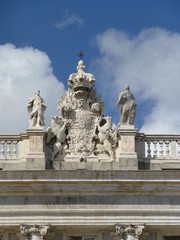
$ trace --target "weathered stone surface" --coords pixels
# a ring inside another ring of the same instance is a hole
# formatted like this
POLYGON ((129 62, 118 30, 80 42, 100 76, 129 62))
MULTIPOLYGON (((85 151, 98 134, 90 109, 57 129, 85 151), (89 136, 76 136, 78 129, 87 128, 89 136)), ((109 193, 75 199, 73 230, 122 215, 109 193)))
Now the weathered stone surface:
POLYGON ((85 67, 82 60, 78 62, 77 73, 71 74, 68 81, 69 88, 66 93, 66 96, 62 96, 58 103, 58 109, 60 112, 60 116, 52 117, 51 127, 47 129, 46 138, 46 142, 48 146, 53 146, 49 148, 48 161, 54 161, 54 165, 57 165, 56 160, 61 161, 90 161, 96 159, 99 161, 115 161, 118 138, 118 130, 112 128, 112 121, 111 117, 103 117, 103 111, 104 107, 100 97, 96 95, 96 90, 93 88, 95 84, 95 80, 93 75, 89 73, 85 73, 85 67))
POLYGON ((65 226, 73 226, 71 225, 84 226, 88 225, 99 227, 103 227, 107 226, 112 227, 116 224, 133 224, 145 223, 149 226, 154 227, 172 224, 176 221, 176 225, 180 225, 180 191, 180 175, 179 171, 97 171, 86 171, 82 170, 76 171, 73 170, 69 171, 26 171, 2 172, 0 179, 1 188, 0 197, 1 210, 0 219, 0 225, 6 226, 22 224, 22 220, 28 224, 33 224, 32 221, 44 225, 48 225, 50 220, 53 225, 65 226))

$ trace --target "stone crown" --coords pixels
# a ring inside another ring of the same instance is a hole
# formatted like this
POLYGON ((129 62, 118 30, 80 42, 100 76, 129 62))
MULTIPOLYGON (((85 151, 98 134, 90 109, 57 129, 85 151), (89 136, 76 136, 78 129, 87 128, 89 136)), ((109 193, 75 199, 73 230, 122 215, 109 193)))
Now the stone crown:
POLYGON ((85 68, 84 64, 82 60, 81 59, 78 63, 77 69, 77 73, 74 73, 70 75, 68 81, 68 85, 74 92, 81 91, 85 91, 89 92, 95 84, 95 80, 93 75, 89 73, 85 73, 85 68))

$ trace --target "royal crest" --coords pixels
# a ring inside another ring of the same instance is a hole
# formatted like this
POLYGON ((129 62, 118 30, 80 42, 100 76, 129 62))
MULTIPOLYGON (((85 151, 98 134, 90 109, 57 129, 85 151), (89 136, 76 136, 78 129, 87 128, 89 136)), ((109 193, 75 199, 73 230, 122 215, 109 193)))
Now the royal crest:
POLYGON ((84 153, 87 155, 93 154, 92 153, 93 151, 95 146, 96 130, 96 116, 92 113, 88 111, 82 110, 78 110, 80 111, 76 111, 76 118, 72 125, 72 126, 69 133, 70 138, 69 145, 69 149, 72 153, 76 155, 84 153))
POLYGON ((112 149, 113 139, 112 121, 111 118, 104 118, 103 115, 104 106, 101 101, 101 97, 96 95, 96 90, 93 88, 95 84, 95 80, 93 75, 89 73, 85 73, 85 67, 82 60, 80 60, 77 67, 77 72, 70 75, 68 82, 69 88, 66 93, 66 96, 62 96, 58 103, 58 109, 60 113, 60 117, 52 117, 52 123, 51 128, 48 128, 47 133, 47 142, 49 145, 52 141, 52 160, 64 160, 68 158, 68 156, 78 158, 90 156, 93 156, 97 158, 98 154, 104 154, 108 155, 110 159, 113 159, 113 153, 112 149), (105 136, 102 130, 104 128, 106 132, 105 136))

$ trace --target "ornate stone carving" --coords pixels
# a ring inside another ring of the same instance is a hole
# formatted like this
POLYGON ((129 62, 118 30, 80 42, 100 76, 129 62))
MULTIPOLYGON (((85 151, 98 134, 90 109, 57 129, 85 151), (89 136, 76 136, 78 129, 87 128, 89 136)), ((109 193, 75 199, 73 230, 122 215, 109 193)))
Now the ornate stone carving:
POLYGON ((116 234, 120 236, 120 239, 124 240, 129 239, 128 236, 130 236, 132 240, 136 238, 136 239, 140 239, 139 238, 143 231, 145 227, 144 225, 129 225, 125 226, 117 225, 116 228, 116 234))
POLYGON ((115 130, 112 130, 112 118, 110 117, 102 117, 104 118, 100 118, 100 120, 97 125, 98 135, 98 139, 99 141, 96 147, 95 153, 103 153, 105 152, 109 154, 111 160, 115 159, 114 158, 113 147, 114 146, 117 144, 118 140, 118 131, 116 127, 115 130))
POLYGON ((121 114, 121 116, 120 120, 119 125, 128 125, 126 124, 133 125, 134 123, 134 122, 136 114, 136 102, 134 97, 130 90, 130 89, 129 85, 126 85, 124 91, 120 93, 117 104, 119 110, 121 114))
POLYGON ((29 126, 30 128, 35 127, 43 127, 45 125, 44 118, 44 113, 46 109, 46 105, 43 99, 40 95, 40 91, 36 89, 34 97, 30 98, 27 107, 27 109, 29 113, 29 126))
POLYGON ((32 240, 36 239, 35 240, 39 239, 43 240, 43 238, 47 233, 50 227, 48 226, 44 226, 32 225, 28 226, 30 225, 21 225, 20 227, 20 231, 22 235, 24 235, 26 240, 32 240))
POLYGON ((96 119, 93 113, 78 108, 76 112, 76 117, 74 122, 73 123, 68 135, 69 139, 69 150, 72 154, 77 155, 82 155, 82 154, 86 155, 90 155, 93 151, 95 146, 96 130, 96 119))
POLYGON ((66 137, 68 136, 66 136, 68 125, 69 124, 71 123, 71 120, 63 119, 57 116, 54 117, 52 117, 51 125, 52 126, 47 129, 47 134, 46 143, 48 143, 50 142, 52 138, 56 137, 56 140, 53 145, 52 160, 54 160, 57 154, 59 154, 59 158, 61 161, 64 155, 64 149, 67 148, 67 144, 66 137))
POLYGON ((85 73, 85 67, 82 60, 80 60, 77 67, 77 73, 74 73, 69 76, 68 85, 72 90, 74 93, 76 98, 79 99, 84 99, 89 96, 89 93, 91 89, 92 89, 95 84, 95 80, 93 75, 89 73, 85 73))
POLYGON ((117 145, 117 132, 112 129, 112 119, 103 117, 104 107, 103 103, 101 101, 101 97, 96 95, 96 90, 93 88, 95 84, 95 80, 93 75, 89 73, 85 73, 85 67, 82 60, 80 60, 77 67, 77 72, 70 75, 68 82, 69 88, 66 93, 66 96, 62 96, 58 103, 58 109, 60 113, 60 117, 53 117, 52 120, 51 127, 47 129, 47 136, 46 143, 51 144, 54 137, 55 139, 52 145, 52 160, 61 160, 68 156, 75 156, 80 159, 89 156, 96 156, 100 153, 104 153, 108 155, 110 159, 114 159, 113 148, 116 143, 117 145))

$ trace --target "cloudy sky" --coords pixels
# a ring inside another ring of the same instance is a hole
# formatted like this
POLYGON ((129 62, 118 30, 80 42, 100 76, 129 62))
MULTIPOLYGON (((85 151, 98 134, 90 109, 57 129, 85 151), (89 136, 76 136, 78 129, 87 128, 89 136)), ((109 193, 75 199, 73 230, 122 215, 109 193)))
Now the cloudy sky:
POLYGON ((78 60, 77 54, 81 49, 85 54, 84 60, 86 67, 86 71, 95 74, 97 92, 100 93, 105 104, 105 115, 112 116, 113 122, 117 125, 120 116, 117 106, 118 95, 124 89, 124 85, 128 82, 137 102, 137 114, 135 124, 140 132, 151 133, 173 133, 180 134, 180 13, 180 0, 93 0, 89 1, 83 0, 76 1, 72 0, 0 0, 0 134, 8 134, 25 132, 29 125, 28 121, 27 104, 29 98, 33 96, 36 89, 40 89, 47 106, 47 110, 45 115, 46 127, 50 125, 51 116, 59 114, 57 110, 57 101, 67 89, 67 80, 70 73, 75 72, 78 60))

